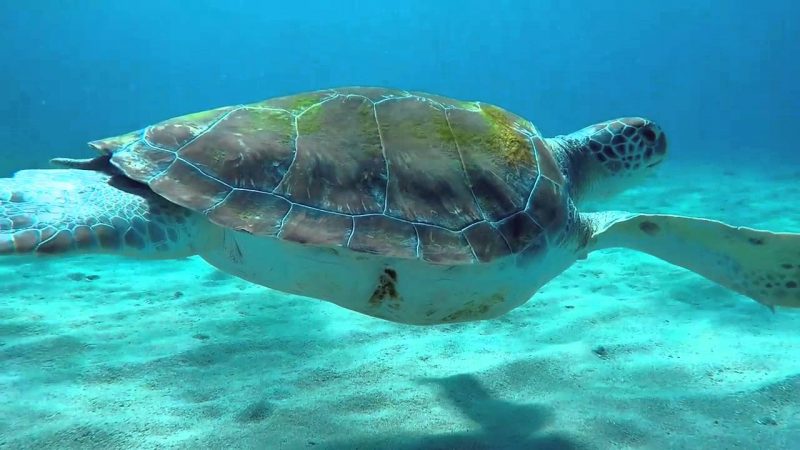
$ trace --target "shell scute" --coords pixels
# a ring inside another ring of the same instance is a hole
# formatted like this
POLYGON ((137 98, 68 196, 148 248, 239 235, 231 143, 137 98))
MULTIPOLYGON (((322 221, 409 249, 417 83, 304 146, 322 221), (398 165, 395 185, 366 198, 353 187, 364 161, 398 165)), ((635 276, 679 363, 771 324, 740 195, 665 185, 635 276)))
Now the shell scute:
POLYGON ((388 90, 384 88, 374 87, 346 87, 342 88, 335 89, 336 93, 343 96, 358 96, 366 98, 373 102, 378 102, 389 98, 407 96, 408 93, 401 91, 388 90))
POLYGON ((566 226, 568 211, 567 196, 563 188, 547 178, 542 177, 537 183, 531 197, 531 203, 528 207, 527 211, 531 218, 550 235, 555 235, 566 226))
POLYGON ((327 99, 338 95, 332 90, 321 90, 311 92, 279 97, 248 105, 254 107, 263 107, 284 110, 294 115, 299 115, 309 108, 322 102, 327 99))
POLYGON ((161 122, 147 128, 145 134, 145 140, 152 145, 167 150, 177 151, 189 142, 204 133, 227 114, 236 109, 236 107, 225 107, 189 114, 161 122))
POLYGON ((481 222, 465 230, 464 235, 474 252, 479 261, 486 262, 501 258, 510 255, 512 252, 506 240, 499 230, 499 229, 486 222, 481 222))
POLYGON ((392 257, 412 259, 417 257, 418 242, 415 229, 412 224, 381 215, 363 216, 354 218, 355 227, 347 247, 353 250, 367 253, 378 254, 392 257))
POLYGON ((234 187, 264 191, 272 191, 279 183, 289 166, 294 154, 294 119, 289 113, 277 110, 241 108, 231 112, 217 123, 207 132, 181 149, 178 153, 181 158, 203 168, 203 172, 234 187))
POLYGON ((484 219, 478 206, 475 202, 463 169, 457 146, 452 139, 443 139, 449 132, 445 111, 430 103, 409 99, 382 103, 377 106, 377 115, 389 169, 386 214, 417 222, 430 223, 452 230, 459 230, 468 225, 484 219))
POLYGON ((513 253, 518 253, 525 249, 529 244, 544 236, 545 230, 540 226, 525 212, 520 212, 498 223, 497 227, 504 237, 510 248, 513 253))
POLYGON ((475 257, 463 233, 459 233, 435 227, 423 225, 418 225, 416 228, 419 238, 421 255, 424 260, 435 263, 470 263, 475 261, 475 257))
POLYGON ((163 173, 175 162, 177 155, 173 152, 156 148, 146 144, 141 140, 118 152, 114 153, 112 161, 116 166, 121 168, 127 176, 137 181, 145 183, 157 176, 163 173))
POLYGON ((252 191, 234 190, 224 201, 208 213, 209 219, 215 223, 253 234, 268 236, 277 236, 281 229, 282 222, 290 210, 291 203, 280 197, 267 193, 252 191))
POLYGON ((300 243, 340 247, 345 246, 353 230, 353 218, 342 215, 334 214, 298 205, 294 205, 285 220, 280 234, 281 238, 300 243))
POLYGON ((545 142, 541 137, 536 136, 531 139, 536 152, 537 162, 537 166, 541 174, 558 185, 562 187, 565 185, 565 178, 550 150, 545 142))
POLYGON ((513 255, 528 256, 545 252, 549 239, 562 233, 568 220, 569 202, 562 174, 547 143, 530 122, 498 107, 478 102, 466 102, 423 93, 368 87, 353 87, 281 97, 247 105, 227 107, 166 120, 140 131, 91 143, 95 149, 111 155, 111 162, 129 177, 146 184, 169 201, 205 214, 218 225, 267 237, 275 237, 310 245, 330 246, 400 258, 419 258, 434 264, 466 264, 491 261, 513 255))
POLYGON ((137 130, 118 136, 92 141, 88 143, 89 146, 102 154, 109 154, 117 152, 132 144, 141 140, 143 134, 143 130, 137 130))
POLYGON ((371 101, 365 98, 340 96, 313 107, 298 117, 297 151, 289 172, 276 191, 294 202, 330 211, 346 214, 380 213, 384 210, 387 173, 387 166, 384 157, 373 105, 371 101))
POLYGON ((221 203, 231 190, 229 186, 213 178, 201 173, 197 168, 182 160, 176 160, 169 169, 149 183, 152 190, 179 205, 195 211, 205 211, 221 203))
POLYGON ((523 208, 538 174, 538 170, 533 158, 533 145, 526 136, 515 130, 510 130, 510 121, 498 111, 489 116, 484 112, 455 109, 447 112, 455 140, 458 145, 466 174, 477 202, 489 220, 498 221, 523 208), (511 150, 505 146, 504 139, 511 140, 503 134, 516 133, 514 144, 517 150, 511 150), (525 157, 518 156, 520 152, 529 154, 525 157), (498 124, 495 119, 503 121, 498 124))

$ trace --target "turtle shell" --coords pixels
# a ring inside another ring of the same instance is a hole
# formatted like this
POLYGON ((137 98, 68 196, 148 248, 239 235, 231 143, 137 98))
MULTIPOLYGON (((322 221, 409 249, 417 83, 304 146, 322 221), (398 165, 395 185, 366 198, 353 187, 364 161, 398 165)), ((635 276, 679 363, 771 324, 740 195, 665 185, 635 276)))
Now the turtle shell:
POLYGON ((423 93, 376 88, 357 87, 312 92, 267 100, 258 103, 225 107, 170 119, 129 134, 91 142, 91 146, 111 156, 111 162, 127 176, 145 184, 169 201, 206 215, 211 222, 233 229, 313 245, 337 247, 401 258, 421 258, 432 263, 463 264, 489 261, 512 254, 540 253, 564 231, 569 204, 562 176, 547 144, 531 123, 496 106, 477 102, 466 102, 423 93))

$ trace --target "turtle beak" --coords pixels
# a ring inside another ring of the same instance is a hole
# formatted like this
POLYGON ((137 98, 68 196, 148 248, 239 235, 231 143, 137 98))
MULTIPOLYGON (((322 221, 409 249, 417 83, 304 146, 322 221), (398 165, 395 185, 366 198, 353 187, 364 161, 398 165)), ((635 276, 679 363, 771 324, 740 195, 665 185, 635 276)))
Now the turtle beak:
POLYGON ((658 166, 665 160, 664 156, 666 155, 668 146, 667 141, 666 134, 662 132, 658 136, 657 140, 653 146, 654 152, 657 156, 653 162, 647 165, 648 168, 652 168, 658 166))

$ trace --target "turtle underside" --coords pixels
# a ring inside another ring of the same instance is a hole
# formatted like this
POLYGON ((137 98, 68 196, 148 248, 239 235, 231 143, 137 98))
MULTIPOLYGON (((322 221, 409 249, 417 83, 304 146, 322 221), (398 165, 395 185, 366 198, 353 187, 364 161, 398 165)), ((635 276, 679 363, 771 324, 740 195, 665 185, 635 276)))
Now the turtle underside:
POLYGON ((283 97, 252 104, 227 107, 174 118, 133 133, 92 142, 91 146, 111 156, 111 162, 130 178, 149 185, 152 190, 172 202, 204 214, 217 225, 262 236, 270 236, 306 244, 336 247, 400 258, 420 258, 436 264, 464 264, 489 261, 511 254, 540 253, 564 232, 569 203, 562 176, 545 142, 530 122, 492 105, 459 101, 426 94, 375 88, 344 88, 283 97))

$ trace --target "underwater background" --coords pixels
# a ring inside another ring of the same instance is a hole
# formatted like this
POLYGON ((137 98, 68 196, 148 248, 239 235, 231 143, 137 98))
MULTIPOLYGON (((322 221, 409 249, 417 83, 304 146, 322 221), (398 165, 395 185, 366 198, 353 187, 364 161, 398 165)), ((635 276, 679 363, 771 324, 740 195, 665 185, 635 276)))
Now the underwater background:
POLYGON ((285 2, 237 0, 157 1, 38 0, 0 3, 0 55, 5 69, 0 74, 0 138, 11 157, 0 162, 0 173, 41 162, 50 156, 86 156, 85 141, 118 134, 184 113, 326 87, 350 85, 377 85, 434 92, 449 96, 499 104, 531 120, 547 135, 566 133, 607 118, 625 115, 645 115, 658 121, 669 133, 675 158, 714 158, 751 151, 796 158, 794 148, 799 105, 800 4, 789 1, 683 1, 665 2, 625 0, 612 3, 587 1, 358 1, 354 0, 285 2))
MULTIPOLYGON (((315 301, 260 288, 220 273, 198 259, 146 262, 91 256, 60 260, 0 261, 0 448, 164 448, 507 449, 706 448, 800 449, 800 315, 794 311, 771 311, 688 272, 629 250, 607 250, 575 265, 522 307, 495 321, 424 328, 390 324, 315 301)), ((800 105, 800 3, 787 1, 453 1, 154 1, 33 0, 0 2, 0 177, 24 168, 45 168, 50 157, 92 157, 86 141, 119 134, 185 113, 317 89, 349 85, 381 85, 497 104, 529 119, 548 137, 614 117, 639 114, 657 121, 670 137, 670 161, 646 184, 593 207, 695 215, 760 228, 800 232, 800 152, 796 143, 800 105)))

